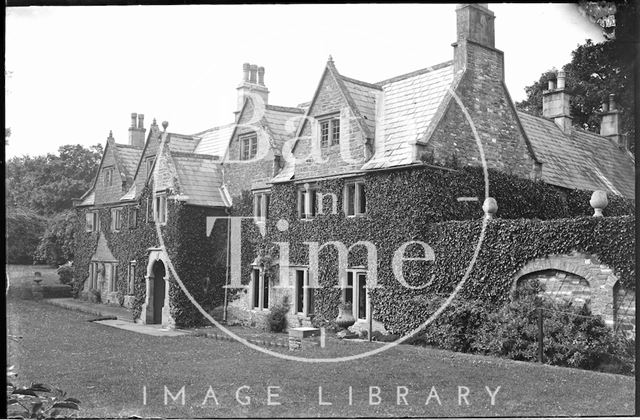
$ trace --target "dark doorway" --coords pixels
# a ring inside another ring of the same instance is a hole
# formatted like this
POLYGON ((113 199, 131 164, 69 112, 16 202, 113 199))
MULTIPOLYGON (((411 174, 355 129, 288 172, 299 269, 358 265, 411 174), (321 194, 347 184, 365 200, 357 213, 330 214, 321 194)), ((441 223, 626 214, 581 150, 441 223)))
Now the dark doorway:
POLYGON ((153 319, 152 323, 157 324, 162 324, 162 309, 164 305, 165 289, 165 282, 164 278, 166 274, 164 265, 162 261, 156 261, 153 267, 153 294, 152 292, 153 300, 152 304, 153 310, 153 319))

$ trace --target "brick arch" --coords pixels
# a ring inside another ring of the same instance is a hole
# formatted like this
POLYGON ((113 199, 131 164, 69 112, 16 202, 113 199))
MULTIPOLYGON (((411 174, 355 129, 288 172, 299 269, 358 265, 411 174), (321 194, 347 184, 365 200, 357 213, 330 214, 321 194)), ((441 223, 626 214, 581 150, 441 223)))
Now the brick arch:
POLYGON ((601 263, 595 256, 577 252, 571 254, 559 255, 553 255, 532 260, 527 263, 513 276, 512 281, 511 296, 515 291, 521 278, 529 274, 549 270, 555 270, 562 271, 576 275, 585 279, 589 286, 591 294, 590 307, 593 314, 601 315, 607 325, 614 327, 614 287, 619 280, 611 268, 601 263))

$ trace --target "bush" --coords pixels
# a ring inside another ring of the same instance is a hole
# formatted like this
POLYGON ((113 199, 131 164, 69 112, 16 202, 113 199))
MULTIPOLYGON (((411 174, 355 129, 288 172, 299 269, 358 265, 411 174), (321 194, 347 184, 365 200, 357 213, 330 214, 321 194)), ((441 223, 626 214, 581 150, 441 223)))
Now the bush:
POLYGON ((60 266, 57 270, 57 273, 59 276, 60 283, 64 285, 70 284, 73 280, 73 276, 74 270, 72 264, 70 261, 65 264, 60 266))
POLYGON ((7 262, 13 264, 31 264, 34 260, 34 254, 38 246, 39 241, 45 230, 45 219, 34 212, 30 210, 17 208, 7 209, 6 224, 6 250, 7 262))
POLYGON ((288 298, 285 296, 280 304, 275 305, 271 310, 269 314, 267 319, 270 331, 275 332, 281 332, 285 330, 287 323, 286 316, 289 310, 289 305, 288 298))
POLYGON ((486 322, 477 330, 471 347, 473 351, 491 355, 507 357, 515 360, 534 361, 538 356, 538 308, 542 308, 544 316, 544 341, 543 354, 547 364, 577 368, 613 371, 620 373, 632 373, 634 365, 632 343, 606 326, 601 317, 592 315, 587 306, 575 307, 569 302, 559 304, 537 296, 541 287, 535 283, 518 290, 514 300, 497 312, 489 315, 486 322))

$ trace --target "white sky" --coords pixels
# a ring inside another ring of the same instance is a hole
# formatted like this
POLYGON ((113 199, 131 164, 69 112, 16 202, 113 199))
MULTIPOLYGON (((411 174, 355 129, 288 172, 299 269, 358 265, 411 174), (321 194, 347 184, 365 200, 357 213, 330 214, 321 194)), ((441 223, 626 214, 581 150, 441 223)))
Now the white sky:
MULTIPOLYGON (((147 128, 156 117, 158 123, 169 120, 169 131, 190 134, 232 121, 236 100, 236 88, 242 78, 242 63, 248 62, 266 67, 265 82, 270 91, 269 104, 292 106, 311 100, 329 54, 342 75, 370 82, 375 82, 452 59, 455 39, 455 4, 359 5, 277 5, 49 7, 8 8, 6 22, 6 86, 6 125, 13 131, 5 150, 8 158, 16 155, 53 153, 63 144, 104 144, 111 129, 118 143, 127 143, 131 112, 144 113, 147 128)), ((542 72, 569 62, 572 50, 588 38, 598 42, 603 40, 600 29, 581 15, 575 5, 551 4, 489 4, 496 16, 496 47, 505 53, 506 82, 514 102, 525 98, 524 87, 537 80, 542 72)))

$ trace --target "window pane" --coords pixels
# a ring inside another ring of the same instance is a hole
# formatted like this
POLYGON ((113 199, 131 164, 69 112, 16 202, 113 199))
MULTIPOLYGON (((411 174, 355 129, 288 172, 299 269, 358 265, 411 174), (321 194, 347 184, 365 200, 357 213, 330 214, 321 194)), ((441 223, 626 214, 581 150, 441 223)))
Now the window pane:
POLYGON ((265 210, 263 215, 261 215, 265 218, 268 218, 269 212, 270 195, 269 194, 265 194, 264 196, 265 206, 265 210))
POLYGON ((315 190, 310 190, 311 198, 311 217, 314 217, 317 213, 317 191, 315 190))
POLYGON ((329 141, 329 121, 324 121, 320 123, 321 131, 321 141, 320 143, 322 147, 327 146, 329 141))
POLYGON ((257 137, 253 137, 249 139, 250 144, 250 148, 249 159, 253 159, 256 156, 257 152, 257 137))
POLYGON ((347 185, 347 215, 351 216, 355 214, 355 185, 353 184, 349 184, 351 185, 347 185))
POLYGON ((348 271, 347 276, 347 287, 344 292, 344 303, 353 303, 353 273, 348 271))
POLYGON ((361 214, 366 213, 366 199, 365 186, 363 183, 359 184, 358 184, 360 192, 359 213, 361 214))
POLYGON ((296 270, 296 301, 295 312, 303 312, 304 296, 305 289, 304 288, 304 271, 300 270, 296 270))
POLYGON ((357 314, 359 319, 366 319, 366 276, 363 274, 358 274, 358 303, 357 314))
POLYGON ((86 231, 89 232, 93 231, 94 230, 94 226, 93 222, 94 218, 94 213, 86 213, 86 231))
POLYGON ((256 308, 259 306, 259 295, 260 289, 259 274, 259 270, 254 269, 252 272, 253 280, 253 307, 256 308))
POLYGON ((339 144, 340 138, 340 121, 339 119, 335 119, 333 120, 332 121, 332 144, 339 144))
POLYGON ((265 273, 263 280, 263 304, 262 308, 267 309, 269 306, 269 279, 265 273))

